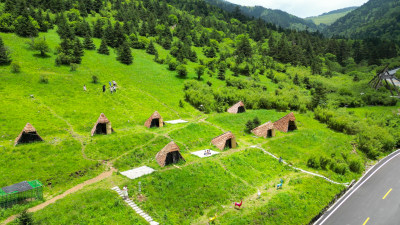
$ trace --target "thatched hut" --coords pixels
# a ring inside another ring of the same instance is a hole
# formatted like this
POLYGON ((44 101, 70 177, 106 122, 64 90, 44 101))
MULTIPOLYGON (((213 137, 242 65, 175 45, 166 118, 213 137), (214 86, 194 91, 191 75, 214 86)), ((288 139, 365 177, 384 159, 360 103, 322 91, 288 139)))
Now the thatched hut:
POLYGON ((180 153, 179 151, 179 147, 172 141, 170 143, 165 146, 162 150, 157 153, 155 158, 158 164, 162 167, 166 166, 167 165, 176 163, 181 160, 185 160, 184 159, 180 153))
POLYGON ((221 150, 223 150, 226 148, 236 148, 237 145, 235 136, 234 136, 232 132, 229 131, 221 135, 214 138, 211 142, 213 144, 218 148, 221 150))
POLYGON ((268 122, 263 124, 253 129, 251 132, 257 136, 266 138, 269 137, 274 137, 276 132, 275 131, 274 124, 270 121, 268 122))
POLYGON ((34 142, 39 141, 43 141, 43 140, 37 132, 35 128, 29 123, 28 122, 16 139, 14 145, 18 145, 18 144, 34 142))
POLYGON ((243 102, 241 101, 240 101, 234 105, 227 110, 228 113, 234 113, 232 114, 240 113, 244 113, 245 111, 245 107, 243 102))
POLYGON ((144 125, 149 128, 156 127, 163 127, 164 125, 163 119, 162 118, 160 114, 156 111, 146 120, 146 121, 144 125))
POLYGON ((97 121, 91 131, 91 135, 93 136, 95 134, 106 134, 104 135, 110 134, 114 131, 113 130, 111 126, 111 123, 108 119, 104 114, 105 113, 101 113, 97 121))
POLYGON ((274 127, 278 130, 284 132, 292 131, 297 129, 297 127, 295 121, 296 119, 293 113, 294 112, 292 112, 287 115, 278 120, 279 121, 274 122, 274 127))

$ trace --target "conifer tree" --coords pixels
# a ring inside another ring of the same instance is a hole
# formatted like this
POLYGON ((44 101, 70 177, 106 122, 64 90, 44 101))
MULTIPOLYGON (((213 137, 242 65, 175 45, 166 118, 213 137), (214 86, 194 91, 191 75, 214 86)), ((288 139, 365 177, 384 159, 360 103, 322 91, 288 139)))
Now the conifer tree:
POLYGON ((0 65, 5 65, 11 63, 12 60, 11 59, 9 55, 9 53, 5 46, 4 45, 2 38, 0 36, 0 65))
POLYGON ((93 37, 98 38, 102 38, 102 37, 104 33, 103 29, 103 25, 104 25, 101 19, 97 19, 95 23, 93 29, 93 37))
POLYGON ((38 29, 40 28, 36 20, 35 20, 30 16, 27 14, 19 16, 18 16, 14 24, 15 24, 15 30, 16 34, 22 37, 34 37, 38 36, 38 29))
POLYGON ((90 35, 88 34, 86 34, 84 41, 84 48, 88 50, 95 50, 96 48, 95 44, 94 44, 92 39, 90 35))
POLYGON ((153 41, 151 40, 146 50, 147 53, 153 55, 154 55, 156 51, 153 41))
POLYGON ((133 60, 133 58, 130 47, 127 42, 124 42, 121 46, 119 50, 119 55, 117 59, 122 63, 128 65, 132 64, 133 60))
POLYGON ((103 38, 101 42, 101 44, 97 52, 100 54, 109 55, 109 49, 108 49, 106 40, 103 38))
POLYGON ((79 39, 80 38, 76 38, 73 49, 73 57, 72 62, 78 64, 80 64, 82 59, 81 58, 83 55, 84 54, 83 47, 79 39))

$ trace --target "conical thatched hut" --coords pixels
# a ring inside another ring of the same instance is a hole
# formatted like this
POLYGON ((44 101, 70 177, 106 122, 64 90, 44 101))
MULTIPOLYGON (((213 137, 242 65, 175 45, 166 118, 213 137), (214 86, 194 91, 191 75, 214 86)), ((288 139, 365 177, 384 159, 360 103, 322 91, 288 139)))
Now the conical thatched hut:
POLYGON ((234 113, 232 114, 240 113, 244 113, 245 111, 245 107, 243 102, 241 101, 240 101, 234 105, 227 110, 228 113, 234 113))
POLYGON ((269 122, 263 124, 253 129, 251 132, 257 136, 266 138, 269 137, 274 137, 275 135, 275 130, 274 125, 273 123, 269 121, 269 122))
POLYGON ((28 122, 16 139, 14 145, 18 145, 18 144, 34 142, 39 141, 43 141, 43 140, 37 132, 35 128, 29 123, 28 122))
POLYGON ((278 130, 284 132, 292 131, 297 129, 297 127, 295 121, 296 119, 292 111, 291 113, 290 113, 284 117, 275 122, 274 123, 274 127, 278 130))
POLYGON ((162 150, 157 153, 155 158, 156 158, 157 163, 162 167, 163 167, 170 164, 176 163, 181 160, 185 160, 184 159, 180 153, 179 151, 179 147, 172 141, 170 143, 165 146, 162 150))
POLYGON ((93 136, 95 134, 106 134, 104 135, 110 134, 114 131, 113 130, 111 126, 111 123, 108 119, 104 114, 105 113, 101 113, 97 121, 91 131, 91 135, 93 136))
POLYGON ((223 150, 226 148, 234 148, 237 146, 236 139, 232 132, 229 131, 219 136, 214 138, 211 142, 213 144, 218 148, 221 150, 223 150))
POLYGON ((160 114, 156 111, 146 120, 146 121, 144 125, 149 128, 156 127, 163 127, 164 125, 163 119, 162 118, 160 114))

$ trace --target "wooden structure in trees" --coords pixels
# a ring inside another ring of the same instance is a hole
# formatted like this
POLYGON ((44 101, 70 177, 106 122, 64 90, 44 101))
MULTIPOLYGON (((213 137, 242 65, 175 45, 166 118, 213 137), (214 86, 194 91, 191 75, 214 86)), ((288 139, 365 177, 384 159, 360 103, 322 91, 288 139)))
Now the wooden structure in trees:
POLYGON ((35 128, 29 123, 28 122, 16 139, 14 144, 15 146, 19 144, 26 143, 34 142, 39 141, 43 141, 43 140, 37 132, 35 128))
POLYGON ((395 95, 393 91, 395 91, 397 95, 397 97, 400 97, 400 95, 398 86, 400 83, 400 81, 396 78, 394 73, 392 74, 390 74, 388 66, 386 66, 385 69, 384 69, 373 78, 369 83, 369 85, 373 88, 377 90, 384 85, 385 85, 386 88, 391 92, 392 96, 396 96, 395 95), (396 84, 397 82, 397 86, 396 84))
POLYGON ((236 148, 237 145, 235 136, 234 136, 232 132, 229 131, 221 135, 214 138, 211 142, 213 144, 218 148, 221 150, 223 150, 226 148, 236 148))

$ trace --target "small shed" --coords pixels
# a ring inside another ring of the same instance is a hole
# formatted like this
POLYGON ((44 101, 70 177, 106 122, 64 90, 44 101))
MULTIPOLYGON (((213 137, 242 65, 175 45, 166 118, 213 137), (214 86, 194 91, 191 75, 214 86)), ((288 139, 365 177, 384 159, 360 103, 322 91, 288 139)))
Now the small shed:
POLYGON ((27 200, 42 199, 43 199, 43 186, 41 182, 37 180, 33 180, 35 181, 24 181, 10 186, 4 187, 0 189, 0 207, 5 208, 12 206, 12 205, 20 203, 27 200))
POLYGON ((211 143, 221 150, 223 150, 227 148, 236 148, 237 145, 235 136, 234 136, 232 132, 231 133, 230 131, 223 134, 212 139, 211 143))
POLYGON ((245 111, 245 106, 243 102, 241 101, 240 101, 234 105, 227 110, 228 113, 234 113, 232 114, 240 113, 244 113, 245 111))
POLYGON ((297 127, 295 121, 296 119, 293 112, 292 112, 287 115, 278 120, 279 121, 274 122, 274 127, 278 130, 284 132, 292 131, 297 129, 297 127))
POLYGON ((18 144, 34 142, 39 141, 43 141, 43 140, 37 132, 35 128, 29 123, 28 122, 16 139, 14 145, 18 145, 18 144))
POLYGON ((170 143, 165 146, 162 150, 157 153, 155 158, 156 158, 157 163, 162 167, 163 167, 170 164, 174 164, 180 161, 180 160, 184 160, 184 159, 180 153, 179 150, 180 150, 178 146, 172 140, 170 143))
POLYGON ((163 119, 162 118, 160 114, 156 111, 146 120, 146 121, 144 125, 149 128, 156 127, 163 127, 164 125, 163 119))
POLYGON ((268 122, 263 124, 253 129, 251 132, 257 136, 266 138, 270 137, 274 137, 276 132, 275 127, 274 129, 274 124, 270 121, 268 122))
POLYGON ((104 114, 105 113, 101 113, 97 121, 91 131, 91 136, 93 136, 95 134, 103 134, 107 135, 112 133, 114 131, 111 126, 111 122, 109 120, 104 114))

